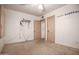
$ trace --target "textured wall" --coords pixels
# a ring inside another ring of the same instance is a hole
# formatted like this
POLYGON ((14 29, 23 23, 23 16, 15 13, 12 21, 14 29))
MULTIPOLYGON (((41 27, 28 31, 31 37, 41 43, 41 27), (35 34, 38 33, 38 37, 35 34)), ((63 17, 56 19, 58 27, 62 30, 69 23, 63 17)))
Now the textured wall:
POLYGON ((24 13, 21 13, 21 12, 8 9, 5 9, 5 41, 6 45, 8 43, 14 43, 28 40, 34 40, 34 20, 38 17, 24 13), (29 25, 29 26, 28 28, 28 23, 24 23, 24 26, 20 26, 20 21, 24 18, 28 20, 32 20, 31 21, 29 25))

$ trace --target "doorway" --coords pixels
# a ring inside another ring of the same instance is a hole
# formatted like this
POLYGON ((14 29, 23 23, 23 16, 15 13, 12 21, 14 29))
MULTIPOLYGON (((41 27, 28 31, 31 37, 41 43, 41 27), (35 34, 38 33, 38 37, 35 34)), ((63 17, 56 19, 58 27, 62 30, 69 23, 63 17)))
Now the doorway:
POLYGON ((55 16, 49 16, 51 17, 47 17, 47 42, 51 42, 55 43, 55 16))

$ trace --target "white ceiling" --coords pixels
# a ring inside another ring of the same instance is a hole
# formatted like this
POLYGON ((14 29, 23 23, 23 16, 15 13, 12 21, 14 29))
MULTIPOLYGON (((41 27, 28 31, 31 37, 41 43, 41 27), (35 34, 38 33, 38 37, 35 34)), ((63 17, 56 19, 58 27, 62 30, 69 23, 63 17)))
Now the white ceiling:
POLYGON ((43 11, 37 8, 39 7, 37 5, 29 4, 6 4, 5 7, 11 9, 23 12, 27 13, 38 16, 41 16, 45 14, 54 10, 63 6, 65 5, 63 4, 42 4, 44 5, 44 9, 46 10, 43 11))

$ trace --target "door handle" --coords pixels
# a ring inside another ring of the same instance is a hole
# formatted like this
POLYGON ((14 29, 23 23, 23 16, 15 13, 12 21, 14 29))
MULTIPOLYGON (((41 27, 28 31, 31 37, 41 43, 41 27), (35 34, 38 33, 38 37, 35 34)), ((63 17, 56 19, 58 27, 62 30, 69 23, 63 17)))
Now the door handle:
POLYGON ((49 33, 49 30, 48 31, 49 33))

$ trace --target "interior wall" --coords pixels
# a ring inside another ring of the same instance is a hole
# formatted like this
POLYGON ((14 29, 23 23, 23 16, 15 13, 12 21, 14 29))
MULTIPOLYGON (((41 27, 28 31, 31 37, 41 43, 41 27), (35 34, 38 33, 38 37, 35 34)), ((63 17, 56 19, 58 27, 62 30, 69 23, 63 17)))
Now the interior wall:
MULTIPOLYGON (((49 16, 52 16, 55 15, 55 41, 57 44, 62 44, 63 45, 69 46, 74 48, 79 48, 79 12, 75 12, 75 11, 79 11, 79 5, 66 5, 58 9, 55 10, 45 15, 45 17, 49 17, 49 16), (73 13, 68 14, 69 12, 73 12, 73 13)), ((47 20, 46 20, 46 24, 47 24, 47 20)), ((47 36, 46 37, 47 38, 47 36)), ((47 26, 46 27, 47 27, 47 26)), ((47 29, 47 28, 46 28, 47 29)), ((46 31, 47 32, 47 31, 46 31)), ((46 34, 47 35, 47 34, 46 34)))
POLYGON ((46 28, 45 21, 42 21, 41 24, 41 38, 44 39, 45 39, 46 33, 46 28))
POLYGON ((0 14, 1 18, 1 27, 0 30, 1 28, 1 32, 0 45, 0 54, 4 46, 4 7, 5 6, 1 5, 1 13, 0 11, 1 15, 0 14))
POLYGON ((19 42, 30 40, 34 40, 34 20, 36 20, 37 16, 35 16, 28 14, 17 11, 12 10, 8 9, 5 8, 5 42, 6 44, 10 43, 14 43, 19 42), (20 21, 24 19, 23 18, 27 20, 30 20, 31 21, 30 24, 26 23, 23 23, 24 26, 20 26, 20 21))

